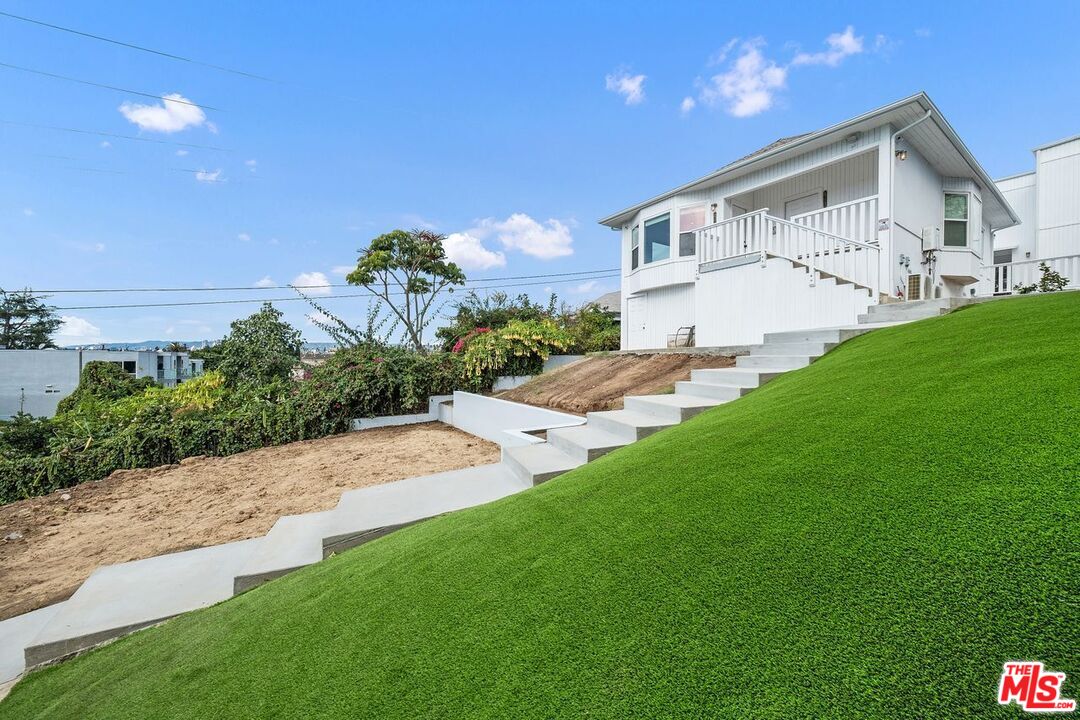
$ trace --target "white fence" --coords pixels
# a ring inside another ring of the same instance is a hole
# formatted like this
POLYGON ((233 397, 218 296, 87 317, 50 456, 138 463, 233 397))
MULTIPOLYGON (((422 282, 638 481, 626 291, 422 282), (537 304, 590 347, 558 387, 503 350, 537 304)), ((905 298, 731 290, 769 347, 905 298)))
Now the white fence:
POLYGON ((1044 263, 1052 270, 1057 272, 1068 280, 1067 288, 1080 288, 1080 255, 1072 255, 1046 259, 1025 261, 993 265, 993 293, 997 295, 1014 293, 1017 285, 1024 286, 1038 283, 1041 278, 1040 264, 1044 263))
POLYGON ((767 208, 707 226, 696 231, 699 262, 706 263, 755 254, 759 254, 763 260, 770 255, 789 259, 809 267, 811 285, 816 281, 816 270, 871 289, 874 297, 880 290, 879 248, 875 245, 852 240, 804 225, 770 216, 767 208))
POLYGON ((876 195, 790 217, 792 222, 831 234, 867 244, 877 243, 877 227, 878 199, 876 195))

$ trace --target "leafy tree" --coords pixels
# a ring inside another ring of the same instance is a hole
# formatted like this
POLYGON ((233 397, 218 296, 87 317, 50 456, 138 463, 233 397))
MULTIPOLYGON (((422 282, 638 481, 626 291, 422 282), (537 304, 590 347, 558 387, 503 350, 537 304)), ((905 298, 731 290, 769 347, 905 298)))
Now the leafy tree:
POLYGON ((203 372, 209 372, 219 368, 221 361, 221 347, 218 343, 217 345, 208 345, 191 351, 190 357, 196 359, 203 359, 203 372))
POLYGON ((572 352, 583 353, 619 350, 621 342, 621 330, 611 314, 603 310, 594 303, 588 303, 575 310, 565 309, 560 314, 560 323, 573 337, 572 352))
POLYGON ((6 291, 0 288, 0 348, 13 349, 33 349, 43 347, 56 347, 51 338, 62 324, 61 318, 57 317, 55 308, 47 305, 34 295, 30 289, 19 291, 6 291))
POLYGON ((281 319, 283 314, 268 303, 264 303, 259 311, 245 319, 234 321, 231 325, 231 332, 216 346, 220 359, 217 367, 232 386, 251 385, 265 385, 277 380, 289 380, 292 369, 301 361, 302 339, 300 331, 281 319))
POLYGON ((58 414, 70 412, 84 401, 103 401, 108 402, 141 393, 155 384, 151 377, 133 378, 116 363, 105 361, 90 361, 82 368, 79 384, 73 393, 59 401, 57 410, 58 414))
POLYGON ((402 324, 405 342, 418 352, 424 352, 423 331, 436 316, 441 306, 434 305, 442 291, 465 283, 465 275, 457 265, 447 259, 444 247, 445 236, 431 231, 414 229, 410 231, 396 230, 376 237, 367 248, 361 251, 356 268, 346 278, 348 283, 364 287, 382 300, 402 324))
POLYGON ((185 352, 188 350, 188 346, 182 342, 174 341, 168 344, 165 348, 165 351, 172 352, 185 352))

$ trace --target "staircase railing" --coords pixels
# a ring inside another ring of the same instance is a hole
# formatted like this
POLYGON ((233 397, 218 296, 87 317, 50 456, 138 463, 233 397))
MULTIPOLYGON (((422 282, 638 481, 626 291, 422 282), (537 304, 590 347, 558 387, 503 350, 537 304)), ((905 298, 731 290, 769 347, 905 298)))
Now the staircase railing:
POLYGON ((824 273, 870 289, 875 297, 881 291, 879 253, 879 246, 850 239, 808 226, 770 216, 766 208, 704 227, 696 231, 699 262, 703 264, 757 253, 763 261, 769 256, 782 257, 806 266, 810 271, 810 283, 815 284, 819 273, 824 273))
POLYGON ((1013 293, 1016 286, 1026 286, 1038 283, 1041 278, 1040 265, 1044 263, 1052 270, 1057 272, 1068 280, 1067 288, 1080 288, 1080 254, 1043 259, 1029 260, 993 265, 993 294, 1001 295, 1013 293))
POLYGON ((793 216, 789 219, 796 224, 803 225, 835 235, 865 243, 874 243, 877 239, 878 196, 870 196, 793 216))

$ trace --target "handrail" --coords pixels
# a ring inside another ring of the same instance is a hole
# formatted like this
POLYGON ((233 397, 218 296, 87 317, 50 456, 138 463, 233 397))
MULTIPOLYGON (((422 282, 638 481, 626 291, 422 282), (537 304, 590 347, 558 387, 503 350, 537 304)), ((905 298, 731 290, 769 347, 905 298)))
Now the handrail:
POLYGON ((789 220, 794 221, 803 217, 828 211, 836 210, 861 203, 868 202, 877 199, 878 195, 875 194, 854 200, 836 204, 810 211, 793 215, 789 220))
POLYGON ((850 239, 808 226, 799 224, 789 220, 768 216, 770 221, 800 229, 806 231, 812 232, 843 243, 869 249, 878 250, 878 245, 850 239))
POLYGON ((767 215, 769 208, 763 208, 758 210, 752 211, 716 222, 709 225, 702 226, 693 230, 692 232, 699 232, 712 229, 721 226, 734 223, 745 219, 754 215, 767 215))

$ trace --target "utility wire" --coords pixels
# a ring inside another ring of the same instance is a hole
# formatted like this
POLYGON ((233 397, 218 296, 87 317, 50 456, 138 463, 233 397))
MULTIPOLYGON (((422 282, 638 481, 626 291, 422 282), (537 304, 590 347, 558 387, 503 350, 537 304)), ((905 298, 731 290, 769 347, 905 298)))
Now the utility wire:
MULTIPOLYGON (((334 284, 274 285, 261 287, 245 286, 219 287, 176 287, 154 288, 100 288, 32 290, 34 295, 144 292, 210 292, 233 291, 256 291, 276 289, 313 289, 357 287, 346 283, 334 284)), ((528 280, 544 278, 565 278, 569 276, 584 276, 570 278, 570 280, 586 280, 591 278, 587 276, 597 273, 616 273, 620 268, 601 269, 570 272, 470 279, 466 283, 499 282, 511 280, 528 280)))
POLYGON ((163 57, 214 69, 220 71, 263 81, 272 82, 280 82, 267 77, 198 60, 98 35, 6 12, 0 11, 0 16, 72 34, 163 57))
MULTIPOLYGON (((196 306, 299 301, 308 301, 303 297, 283 297, 281 298, 264 298, 153 303, 76 306, 58 307, 54 310, 91 310, 196 306)), ((560 280, 550 280, 528 283, 517 283, 513 285, 495 285, 473 288, 469 290, 484 290, 574 282, 583 279, 605 279, 618 277, 618 273, 588 278, 575 278, 560 280)), ((356 293, 342 295, 319 297, 317 301, 321 303, 330 300, 353 298, 376 298, 380 296, 374 293, 356 293)), ((396 297, 405 294, 397 292, 389 294, 396 297)), ((295 286, 298 290, 304 286, 295 286)))
POLYGON ((0 62, 1 67, 52 78, 99 88, 111 90, 117 92, 137 95, 154 99, 197 107, 206 110, 222 111, 218 108, 204 105, 185 100, 180 100, 150 93, 94 82, 34 69, 24 67, 4 62, 0 62))
POLYGON ((231 149, 221 147, 180 142, 134 136, 74 128, 37 124, 0 119, 0 124, 81 134, 143 142, 176 146, 180 147, 211 150, 225 152, 232 152, 231 149))

